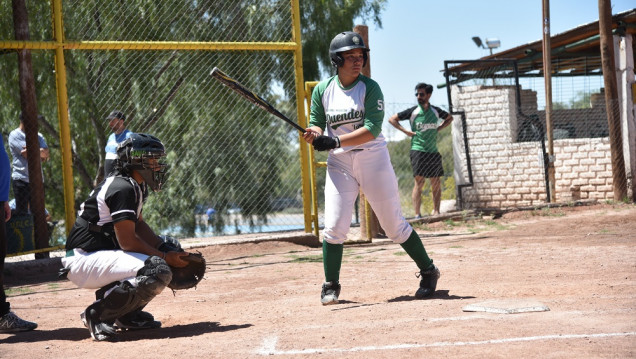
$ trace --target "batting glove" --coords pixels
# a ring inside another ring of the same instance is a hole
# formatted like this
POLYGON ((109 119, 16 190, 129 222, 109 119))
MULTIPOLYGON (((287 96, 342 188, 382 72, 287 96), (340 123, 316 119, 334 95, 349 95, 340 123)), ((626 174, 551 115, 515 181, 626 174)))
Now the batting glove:
POLYGON ((317 137, 316 137, 313 142, 313 146, 315 150, 320 151, 324 151, 329 150, 340 147, 340 139, 337 137, 331 137, 322 135, 317 137))

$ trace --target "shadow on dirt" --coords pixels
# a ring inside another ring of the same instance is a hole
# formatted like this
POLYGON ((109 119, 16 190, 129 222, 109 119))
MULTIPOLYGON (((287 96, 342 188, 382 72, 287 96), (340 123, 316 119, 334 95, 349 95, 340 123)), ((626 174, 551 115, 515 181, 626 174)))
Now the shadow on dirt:
POLYGON ((253 326, 253 324, 229 325, 222 326, 217 322, 200 322, 198 323, 192 323, 184 325, 178 325, 149 330, 139 331, 133 331, 123 332, 117 336, 117 341, 121 342, 126 341, 126 342, 139 340, 156 339, 168 339, 190 337, 215 332, 224 332, 248 328, 253 326))
MULTIPOLYGON (((167 339, 187 337, 191 337, 213 332, 224 332, 252 327, 252 324, 230 325, 222 326, 217 322, 200 322, 183 325, 177 325, 169 327, 139 331, 124 331, 113 337, 113 342, 125 342, 152 339, 167 339)), ((36 330, 28 332, 17 333, 14 335, 0 341, 0 344, 29 343, 43 342, 59 340, 70 341, 82 341, 91 338, 88 330, 84 328, 60 328, 52 330, 36 330)))
POLYGON ((388 303, 413 301, 438 299, 445 300, 454 300, 473 299, 477 297, 471 296, 463 296, 449 295, 449 290, 437 290, 433 295, 425 299, 419 299, 412 296, 401 296, 387 300, 386 302, 368 303, 362 303, 353 301, 345 300, 340 300, 338 304, 334 305, 332 310, 335 311, 342 310, 346 310, 355 308, 371 306, 388 303), (348 305, 343 307, 342 305, 348 305))
POLYGON ((449 290, 437 290, 433 295, 425 299, 419 299, 412 296, 401 296, 388 300, 389 303, 394 302, 414 301, 421 300, 429 300, 434 299, 451 300, 474 299, 474 296, 463 296, 449 295, 449 290))

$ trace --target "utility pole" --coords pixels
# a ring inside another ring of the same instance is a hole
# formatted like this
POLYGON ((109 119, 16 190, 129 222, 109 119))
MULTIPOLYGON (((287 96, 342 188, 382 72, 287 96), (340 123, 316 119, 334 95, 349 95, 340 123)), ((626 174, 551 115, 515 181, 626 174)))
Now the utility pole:
POLYGON ((604 78, 606 110, 607 112, 612 168, 614 199, 616 201, 622 201, 627 195, 627 184, 624 157, 623 153, 622 132, 620 116, 620 111, 618 103, 618 95, 612 33, 611 0, 599 0, 599 22, 600 44, 603 78, 604 78))
POLYGON ((555 165, 555 159, 553 141, 552 104, 551 68, 550 14, 549 11, 549 0, 543 0, 543 19, 542 23, 543 37, 543 68, 545 84, 545 101, 546 129, 548 148, 548 171, 549 195, 546 199, 548 203, 556 203, 555 165))
MULTIPOLYGON (((49 235, 45 217, 44 191, 40 152, 40 146, 38 138, 38 115, 37 100, 32 65, 31 50, 22 48, 18 53, 18 67, 20 100, 26 141, 30 194, 30 210, 33 216, 34 230, 34 243, 36 249, 43 249, 49 247, 49 235)), ((13 0, 12 5, 15 36, 16 40, 26 41, 30 40, 27 8, 24 0, 13 0)), ((35 259, 49 258, 49 252, 35 253, 35 259)))

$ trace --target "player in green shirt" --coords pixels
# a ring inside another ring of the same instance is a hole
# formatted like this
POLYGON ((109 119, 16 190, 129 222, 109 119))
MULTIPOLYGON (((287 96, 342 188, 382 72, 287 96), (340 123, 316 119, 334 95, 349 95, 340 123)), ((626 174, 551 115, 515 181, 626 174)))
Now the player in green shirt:
POLYGON ((411 138, 411 145, 410 158, 415 181, 412 193, 412 200, 416 218, 421 218, 420 208, 421 204, 421 194, 426 178, 430 179, 434 208, 432 214, 437 216, 440 212, 441 192, 441 183, 440 179, 443 175, 442 157, 437 148, 437 132, 449 125, 453 119, 451 115, 440 108, 430 104, 429 100, 433 91, 433 86, 425 83, 418 83, 415 88, 418 105, 393 115, 389 118, 389 122, 397 129, 401 131, 411 138), (406 130, 398 121, 409 120, 411 130, 406 130))

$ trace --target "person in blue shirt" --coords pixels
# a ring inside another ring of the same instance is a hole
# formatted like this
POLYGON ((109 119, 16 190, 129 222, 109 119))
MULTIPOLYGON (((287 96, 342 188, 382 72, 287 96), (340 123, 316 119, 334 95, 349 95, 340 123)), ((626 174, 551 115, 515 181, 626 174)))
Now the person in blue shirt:
MULTIPOLYGON (((27 214, 29 209, 31 200, 26 144, 26 136, 24 130, 24 121, 22 112, 19 117, 20 121, 19 127, 9 133, 8 143, 12 156, 12 170, 13 189, 16 202, 16 208, 13 214, 17 216, 27 214)), ((49 149, 43 136, 38 132, 38 137, 40 148, 40 156, 42 162, 46 162, 49 158, 49 149)))
POLYGON ((10 310, 10 304, 7 300, 4 288, 4 277, 3 275, 4 265, 7 249, 7 238, 5 222, 11 218, 11 212, 8 201, 11 169, 8 156, 5 150, 4 143, 1 135, 0 137, 0 333, 9 333, 27 331, 33 330, 37 327, 36 323, 23 320, 10 310))
POLYGON ((216 211, 214 208, 210 207, 208 207, 208 209, 206 211, 207 221, 208 219, 208 225, 211 225, 215 215, 216 211))
POLYGON ((120 110, 113 110, 106 119, 112 132, 108 139, 105 149, 104 178, 108 177, 108 176, 113 169, 114 163, 117 157, 117 153, 116 152, 118 144, 131 137, 133 133, 125 127, 126 116, 120 110))

